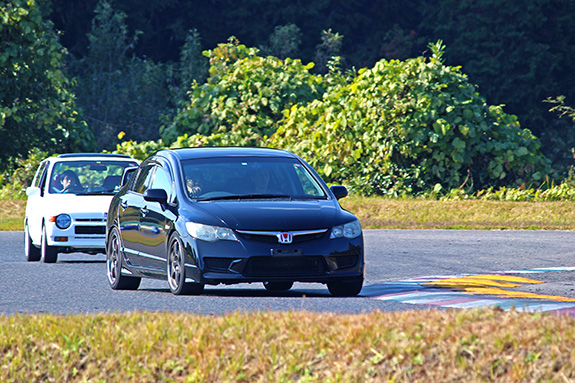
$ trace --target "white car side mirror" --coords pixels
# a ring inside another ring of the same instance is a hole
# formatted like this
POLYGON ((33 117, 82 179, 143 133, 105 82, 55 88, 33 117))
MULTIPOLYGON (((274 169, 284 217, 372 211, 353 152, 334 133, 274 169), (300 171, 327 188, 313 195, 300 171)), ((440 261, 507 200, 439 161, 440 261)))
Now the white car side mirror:
POLYGON ((29 196, 38 196, 41 194, 40 189, 41 188, 35 187, 28 187, 26 190, 26 195, 29 196))

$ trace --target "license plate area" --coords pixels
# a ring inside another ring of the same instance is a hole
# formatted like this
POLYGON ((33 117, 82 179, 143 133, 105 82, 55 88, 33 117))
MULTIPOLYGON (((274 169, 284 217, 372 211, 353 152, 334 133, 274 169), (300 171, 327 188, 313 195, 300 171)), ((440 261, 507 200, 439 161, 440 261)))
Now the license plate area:
POLYGON ((284 249, 278 248, 280 249, 271 249, 271 255, 274 256, 299 256, 303 255, 303 250, 301 249, 284 249))

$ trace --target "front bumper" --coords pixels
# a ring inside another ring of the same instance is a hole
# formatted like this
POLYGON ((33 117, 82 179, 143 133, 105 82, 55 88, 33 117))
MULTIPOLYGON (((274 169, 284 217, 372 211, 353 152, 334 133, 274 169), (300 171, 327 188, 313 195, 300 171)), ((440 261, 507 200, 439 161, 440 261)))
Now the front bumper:
POLYGON ((364 277, 364 251, 362 236, 352 239, 343 238, 331 239, 327 233, 321 237, 300 243, 285 245, 247 240, 241 237, 239 241, 228 241, 206 242, 193 239, 189 237, 184 240, 188 255, 186 266, 186 276, 196 282, 207 284, 227 284, 276 281, 313 282, 326 283, 334 279, 364 277))
POLYGON ((105 219, 99 218, 82 218, 78 219, 74 218, 70 227, 66 229, 60 229, 54 223, 46 222, 47 242, 48 245, 58 247, 60 252, 81 252, 96 253, 105 251, 105 238, 106 224, 105 219))

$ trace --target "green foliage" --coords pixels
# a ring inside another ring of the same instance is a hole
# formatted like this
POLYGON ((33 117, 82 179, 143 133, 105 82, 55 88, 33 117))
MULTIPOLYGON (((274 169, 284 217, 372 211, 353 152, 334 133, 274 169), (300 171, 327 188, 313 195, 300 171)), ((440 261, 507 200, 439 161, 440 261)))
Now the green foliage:
MULTIPOLYGON (((337 0, 297 3, 274 0, 221 0, 215 1, 149 0, 145 2, 129 0, 115 0, 114 4, 128 15, 129 30, 143 30, 134 48, 138 56, 164 63, 177 61, 191 29, 200 30, 205 49, 212 49, 232 35, 240 36, 250 46, 265 47, 263 56, 289 57, 307 62, 315 61, 317 73, 325 73, 324 62, 315 58, 318 45, 322 44, 322 32, 329 29, 343 37, 339 55, 344 69, 370 67, 380 60, 405 59, 419 56, 425 52, 427 42, 442 39, 449 47, 445 63, 462 67, 490 105, 504 104, 506 113, 517 115, 522 127, 531 130, 542 142, 541 150, 553 163, 554 168, 563 171, 573 163, 570 151, 575 145, 572 126, 548 112, 542 100, 564 94, 568 100, 575 99, 575 37, 575 0, 478 0, 470 1, 448 0, 395 0, 383 1, 361 0, 337 0), (292 43, 287 26, 299 29, 301 37, 297 50, 290 50, 292 43), (287 55, 282 48, 292 52, 287 55)), ((87 37, 96 0, 69 1, 52 1, 52 17, 63 32, 62 41, 77 57, 86 56, 87 37)), ((190 85, 182 82, 184 92, 190 85)))
POLYGON ((565 104, 565 96, 559 96, 556 98, 548 98, 545 102, 555 105, 548 111, 553 112, 558 114, 560 118, 567 116, 569 118, 575 123, 575 108, 572 107, 565 104))
POLYGON ((215 49, 206 53, 210 59, 210 79, 203 85, 194 84, 187 105, 181 110, 172 123, 162 128, 162 138, 166 144, 173 142, 180 136, 187 134, 191 136, 198 134, 212 137, 213 141, 221 145, 256 146, 265 145, 267 138, 275 132, 278 123, 283 117, 283 111, 295 105, 303 105, 322 96, 322 77, 310 74, 313 64, 304 65, 298 60, 286 59, 282 61, 275 57, 259 57, 255 48, 247 48, 232 37, 229 43, 220 45, 215 49))
POLYGON ((165 148, 165 146, 161 140, 153 141, 149 141, 137 142, 132 140, 128 140, 117 144, 116 150, 112 153, 122 154, 126 154, 138 160, 142 161, 148 157, 165 148))
POLYGON ((0 200, 9 199, 20 199, 26 198, 25 189, 30 186, 40 162, 48 156, 48 153, 42 151, 37 148, 33 148, 29 151, 27 159, 18 159, 16 162, 15 169, 9 173, 0 176, 0 200))
POLYGON ((546 159, 540 154, 538 140, 527 130, 521 130, 516 117, 503 112, 502 106, 488 106, 458 67, 449 67, 442 63, 443 46, 440 42, 429 46, 434 55, 429 59, 421 57, 404 61, 380 61, 371 69, 360 69, 358 76, 348 83, 337 82, 327 90, 323 98, 304 105, 293 105, 269 144, 291 150, 306 158, 328 181, 348 183, 354 192, 364 194, 410 194, 428 190, 439 184, 448 189, 460 187, 463 183, 477 189, 491 186, 519 184, 540 179, 548 169, 546 159))
POLYGON ((326 30, 322 31, 321 38, 321 42, 316 48, 314 59, 317 66, 316 70, 320 73, 324 74, 328 72, 328 63, 335 57, 340 55, 340 51, 343 43, 343 36, 338 33, 334 33, 331 29, 326 30))
POLYGON ((3 140, 0 144, 0 170, 10 169, 15 160, 26 155, 31 148, 36 147, 49 152, 88 149, 92 147, 93 137, 78 113, 73 95, 70 91, 71 85, 63 66, 63 62, 66 52, 61 46, 51 23, 44 20, 41 10, 34 0, 16 0, 8 2, 0 0, 0 136, 3 140))
POLYGON ((126 154, 141 161, 161 150, 167 148, 181 148, 207 146, 233 146, 232 140, 234 140, 234 136, 221 133, 208 136, 197 134, 190 136, 186 134, 177 138, 174 142, 166 146, 162 140, 137 142, 131 140, 122 142, 118 144, 114 153, 121 154, 126 154))
POLYGON ((547 188, 514 188, 502 187, 497 189, 493 188, 490 188, 477 193, 477 199, 503 201, 527 201, 532 202, 555 201, 575 201, 575 189, 572 184, 566 183, 565 182, 558 185, 547 188))

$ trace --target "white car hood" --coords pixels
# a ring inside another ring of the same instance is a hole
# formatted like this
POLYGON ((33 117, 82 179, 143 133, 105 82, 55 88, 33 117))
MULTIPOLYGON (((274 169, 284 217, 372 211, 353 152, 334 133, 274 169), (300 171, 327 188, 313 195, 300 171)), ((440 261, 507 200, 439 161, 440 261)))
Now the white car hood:
POLYGON ((46 204, 46 216, 51 215, 56 215, 66 213, 75 216, 107 217, 107 215, 110 203, 113 197, 112 195, 85 195, 63 194, 52 194, 45 197, 43 202, 46 204))

